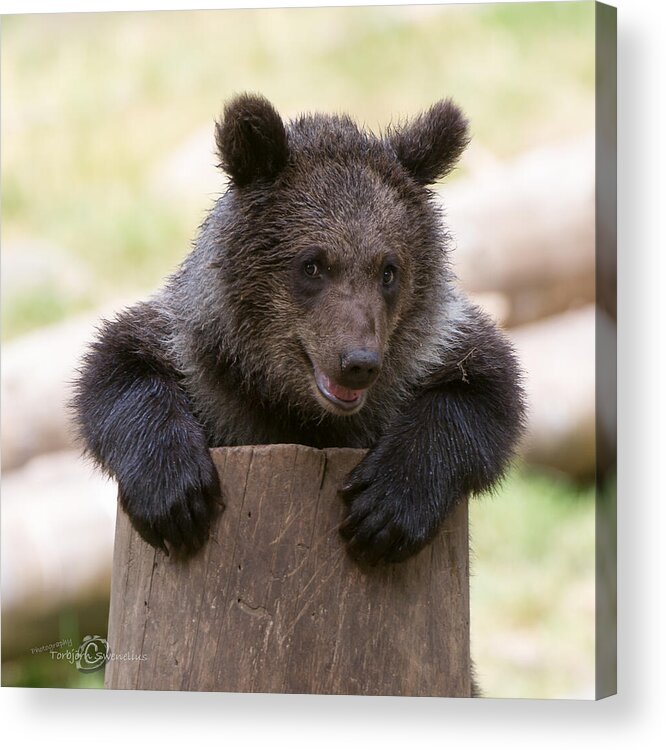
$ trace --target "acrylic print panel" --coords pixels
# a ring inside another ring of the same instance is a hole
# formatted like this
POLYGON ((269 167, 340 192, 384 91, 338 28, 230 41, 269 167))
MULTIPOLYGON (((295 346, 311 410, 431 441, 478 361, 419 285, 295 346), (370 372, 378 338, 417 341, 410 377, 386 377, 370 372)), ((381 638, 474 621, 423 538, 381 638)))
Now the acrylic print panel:
POLYGON ((581 2, 5 16, 2 28, 2 223, 3 685, 267 692, 595 699, 615 692, 615 10, 599 3, 581 2), (520 420, 519 369, 526 402, 525 430, 509 463, 520 420), (91 457, 120 481, 108 482, 91 457))

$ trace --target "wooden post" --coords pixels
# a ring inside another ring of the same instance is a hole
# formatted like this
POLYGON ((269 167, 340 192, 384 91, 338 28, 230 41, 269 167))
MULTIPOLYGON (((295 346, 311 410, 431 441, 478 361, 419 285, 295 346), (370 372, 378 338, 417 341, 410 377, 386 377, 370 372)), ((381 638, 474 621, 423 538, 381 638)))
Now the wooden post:
POLYGON ((116 531, 109 630, 111 657, 106 669, 107 688, 258 692, 428 696, 471 696, 470 674, 467 505, 461 504, 432 545, 411 560, 394 565, 361 570, 348 556, 338 530, 345 508, 336 492, 344 477, 363 456, 363 451, 342 449, 315 450, 295 444, 216 449, 212 450, 226 504, 205 547, 190 560, 176 561, 147 545, 132 528, 125 514, 119 511, 116 531))

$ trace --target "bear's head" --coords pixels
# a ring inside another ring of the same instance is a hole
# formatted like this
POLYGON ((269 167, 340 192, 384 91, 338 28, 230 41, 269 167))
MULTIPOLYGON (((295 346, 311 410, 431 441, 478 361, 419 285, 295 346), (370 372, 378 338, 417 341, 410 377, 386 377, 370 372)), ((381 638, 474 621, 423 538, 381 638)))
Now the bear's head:
POLYGON ((312 414, 352 415, 380 391, 384 399, 397 386, 409 361, 418 359, 442 317, 437 314, 447 294, 446 236, 429 185, 451 170, 468 142, 466 119, 452 101, 440 101, 410 122, 376 136, 360 128, 347 116, 306 115, 285 124, 271 104, 260 96, 242 95, 229 102, 215 131, 221 166, 229 176, 230 185, 204 229, 221 285, 215 292, 224 298, 225 345, 249 379, 271 397, 286 398, 291 405, 312 414))

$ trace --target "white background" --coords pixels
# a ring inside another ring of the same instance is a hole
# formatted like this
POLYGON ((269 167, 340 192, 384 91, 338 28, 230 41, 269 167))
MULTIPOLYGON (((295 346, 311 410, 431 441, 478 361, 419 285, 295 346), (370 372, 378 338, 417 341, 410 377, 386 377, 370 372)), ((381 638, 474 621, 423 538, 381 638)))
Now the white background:
MULTIPOLYGON (((4 688, 0 694, 1 730, 6 746, 90 747, 95 748, 213 746, 317 748, 340 747, 443 747, 457 741, 466 747, 557 748, 666 748, 666 664, 664 642, 666 638, 666 497, 664 476, 664 409, 665 275, 666 164, 664 159, 666 67, 665 3, 648 0, 617 0, 619 61, 619 304, 619 580, 619 696, 601 702, 421 699, 118 692, 4 688)), ((299 5, 287 2, 137 2, 37 2, 4 0, 1 12, 163 9, 299 5)))

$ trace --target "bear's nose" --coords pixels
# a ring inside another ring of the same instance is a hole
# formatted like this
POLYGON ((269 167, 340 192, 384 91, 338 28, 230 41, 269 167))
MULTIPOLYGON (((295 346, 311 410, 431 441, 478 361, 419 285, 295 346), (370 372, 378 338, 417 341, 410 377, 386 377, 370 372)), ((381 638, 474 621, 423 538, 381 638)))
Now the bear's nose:
POLYGON ((348 388, 357 389, 364 389, 370 386, 375 380, 379 373, 381 365, 380 357, 378 352, 365 349, 356 349, 345 353, 340 356, 340 374, 341 372, 340 384, 348 388))

